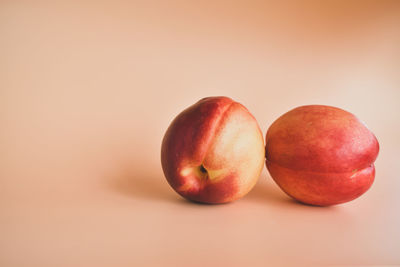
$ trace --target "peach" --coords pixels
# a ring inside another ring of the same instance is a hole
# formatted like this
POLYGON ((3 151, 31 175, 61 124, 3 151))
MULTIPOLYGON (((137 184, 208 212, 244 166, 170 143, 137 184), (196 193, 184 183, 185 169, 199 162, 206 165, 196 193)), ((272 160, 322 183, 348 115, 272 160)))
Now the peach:
POLYGON ((368 190, 374 181, 375 171, 374 162, 379 152, 379 144, 373 133, 358 119, 351 113, 335 107, 319 105, 310 105, 296 108, 279 117, 269 128, 266 135, 266 164, 271 176, 281 189, 294 199, 307 204, 322 206, 334 205, 350 201, 360 196, 368 190))
POLYGON ((226 97, 209 97, 200 100, 180 113, 172 122, 166 132, 162 142, 161 155, 161 160, 163 171, 168 182, 175 191, 183 197, 191 201, 216 204, 229 202, 240 198, 247 194, 256 183, 264 164, 265 156, 263 136, 257 122, 250 112, 241 104, 226 97))

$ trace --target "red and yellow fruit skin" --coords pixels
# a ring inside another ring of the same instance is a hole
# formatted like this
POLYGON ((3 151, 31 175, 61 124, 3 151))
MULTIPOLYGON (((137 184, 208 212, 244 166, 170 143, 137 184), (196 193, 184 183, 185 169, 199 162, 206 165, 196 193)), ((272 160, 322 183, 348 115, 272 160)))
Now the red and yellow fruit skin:
POLYGON ((335 107, 319 105, 310 105, 296 108, 279 117, 269 128, 266 135, 266 165, 272 177, 282 190, 295 199, 303 203, 320 206, 328 206, 347 202, 360 196, 368 190, 374 181, 375 173, 374 163, 379 151, 379 144, 375 136, 364 124, 351 113, 335 107))
POLYGON ((196 202, 209 203, 213 204, 230 202, 240 198, 247 194, 257 182, 264 164, 265 156, 263 136, 255 119, 244 106, 226 97, 211 97, 202 99, 179 114, 173 121, 167 130, 162 142, 161 155, 161 161, 164 174, 168 182, 175 191, 185 198, 196 202))

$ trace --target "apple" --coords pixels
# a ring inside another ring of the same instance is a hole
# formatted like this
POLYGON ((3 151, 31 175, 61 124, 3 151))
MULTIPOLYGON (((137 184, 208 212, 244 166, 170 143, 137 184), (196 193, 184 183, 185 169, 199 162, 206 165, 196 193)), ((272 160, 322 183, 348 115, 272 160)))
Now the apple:
POLYGON ((281 189, 297 201, 312 205, 325 206, 338 204, 350 201, 360 196, 368 190, 374 181, 375 173, 374 162, 379 152, 379 145, 375 136, 359 119, 349 112, 335 107, 320 105, 309 105, 295 108, 278 118, 269 128, 266 135, 266 164, 271 176, 281 189))
POLYGON ((166 132, 162 142, 161 155, 161 160, 163 171, 168 182, 175 191, 184 198, 196 202, 215 204, 229 202, 239 199, 248 193, 257 182, 265 161, 265 150, 263 136, 256 120, 244 106, 227 97, 209 97, 200 100, 180 113, 172 122, 166 132))

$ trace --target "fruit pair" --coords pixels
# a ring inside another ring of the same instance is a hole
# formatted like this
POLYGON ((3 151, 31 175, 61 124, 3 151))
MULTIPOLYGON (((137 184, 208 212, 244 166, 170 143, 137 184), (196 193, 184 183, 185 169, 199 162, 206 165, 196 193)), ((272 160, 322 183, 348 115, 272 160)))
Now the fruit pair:
POLYGON ((173 189, 184 198, 197 202, 210 203, 224 203, 236 200, 247 194, 257 182, 265 161, 272 177, 282 190, 295 199, 301 202, 314 205, 324 206, 342 203, 355 199, 368 190, 374 180, 375 172, 373 163, 377 156, 379 149, 378 141, 365 125, 349 112, 333 107, 318 105, 302 106, 289 111, 276 120, 267 131, 265 148, 262 133, 255 118, 243 105, 226 97, 210 97, 202 99, 179 114, 173 121, 166 132, 162 143, 161 160, 165 176, 173 189))

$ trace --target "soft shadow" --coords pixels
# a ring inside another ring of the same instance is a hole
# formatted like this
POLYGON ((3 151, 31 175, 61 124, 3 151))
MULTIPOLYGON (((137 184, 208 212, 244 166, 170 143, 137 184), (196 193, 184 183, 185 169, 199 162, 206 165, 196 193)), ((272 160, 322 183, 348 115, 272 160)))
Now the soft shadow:
POLYGON ((136 199, 141 199, 149 201, 167 201, 175 204, 200 207, 219 207, 228 205, 232 203, 210 204, 187 200, 174 191, 168 183, 161 170, 158 172, 150 172, 146 173, 141 171, 140 172, 127 169, 123 169, 117 173, 107 177, 107 186, 113 191, 124 196, 136 199))
POLYGON ((177 194, 177 202, 184 205, 188 205, 202 207, 217 207, 228 206, 234 203, 235 202, 221 203, 215 203, 215 204, 199 202, 190 200, 188 200, 182 197, 177 194))
POLYGON ((180 197, 176 195, 170 187, 164 177, 162 172, 152 172, 136 171, 128 169, 123 169, 118 172, 112 175, 107 178, 108 186, 111 190, 119 194, 129 197, 137 199, 154 200, 168 200, 177 201, 180 197))
POLYGON ((249 201, 260 202, 277 205, 296 206, 304 208, 319 209, 335 209, 336 206, 330 206, 324 207, 306 204, 298 201, 290 197, 280 189, 278 185, 274 183, 271 177, 265 175, 260 176, 260 180, 253 189, 246 197, 249 201))
MULTIPOLYGON (((134 168, 123 168, 116 172, 106 178, 108 188, 118 194, 135 199, 140 199, 150 201, 167 201, 182 205, 188 205, 200 207, 219 207, 229 205, 232 203, 216 204, 209 204, 187 200, 178 194, 170 187, 163 174, 161 169, 159 170, 144 172, 143 168, 135 171, 134 168)), ((309 205, 299 202, 286 195, 272 180, 269 176, 262 175, 259 181, 249 194, 244 197, 245 201, 259 202, 257 203, 279 206, 295 206, 307 208, 313 208, 317 209, 322 207, 309 205)), ((329 207, 323 207, 329 209, 334 206, 329 207)))
POLYGON ((262 179, 271 179, 268 177, 262 176, 257 184, 245 198, 250 201, 267 203, 276 204, 283 205, 281 204, 292 205, 299 205, 299 203, 288 196, 282 191, 280 189, 277 185, 269 181, 262 181, 262 179))

